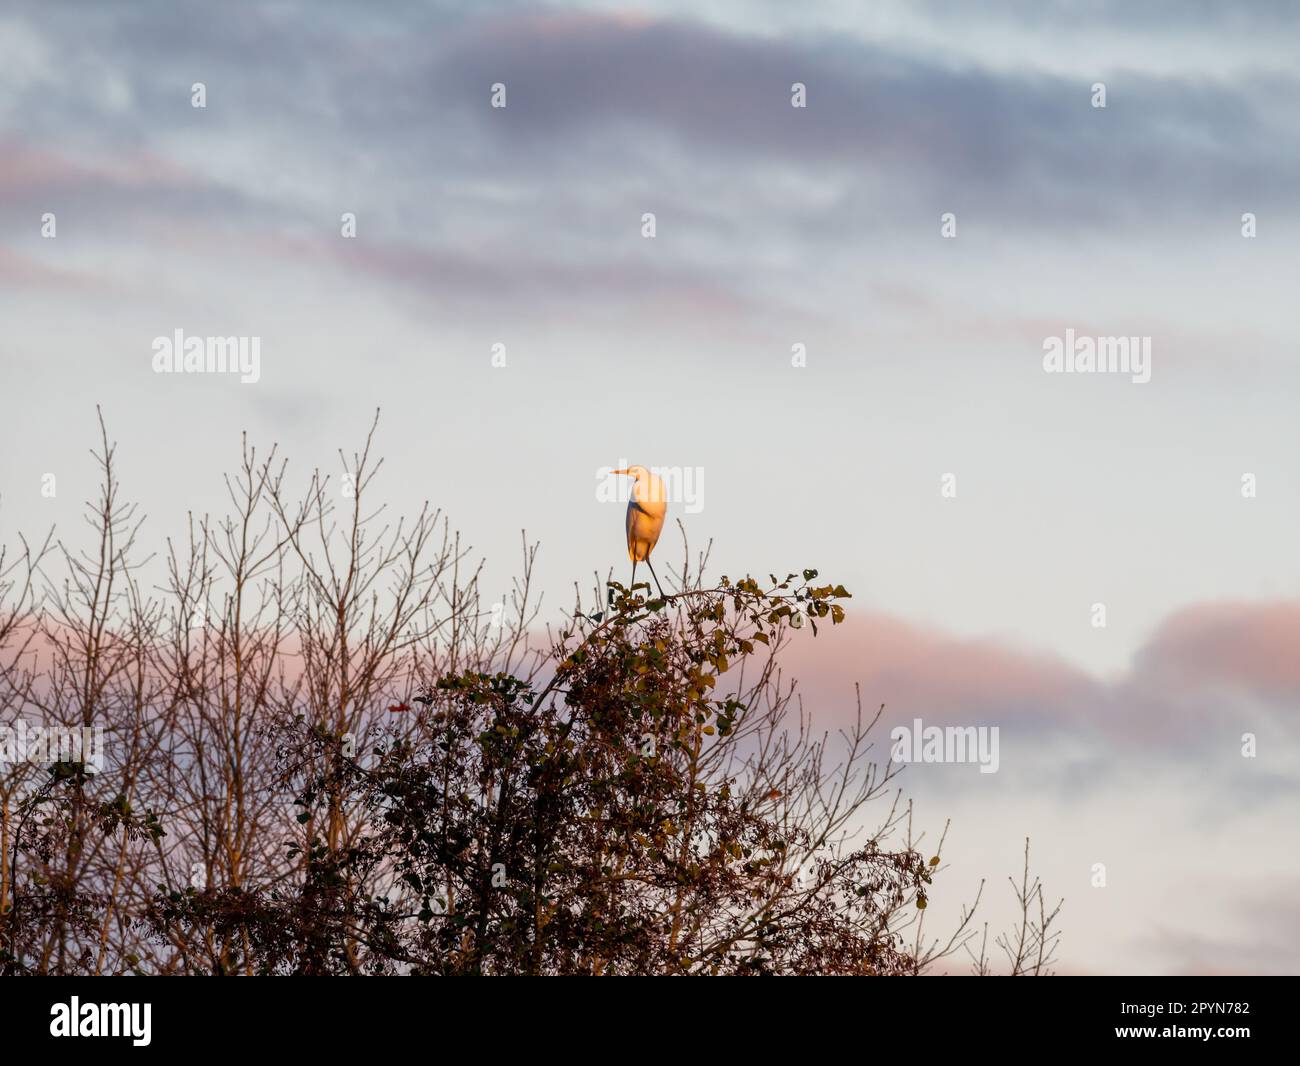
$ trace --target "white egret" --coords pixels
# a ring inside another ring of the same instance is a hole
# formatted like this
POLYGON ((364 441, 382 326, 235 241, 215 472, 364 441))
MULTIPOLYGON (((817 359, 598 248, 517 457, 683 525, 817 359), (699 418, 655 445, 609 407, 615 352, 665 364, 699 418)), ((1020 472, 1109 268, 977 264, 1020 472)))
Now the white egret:
POLYGON ((632 585, 635 585, 636 563, 644 561, 649 567, 661 597, 666 597, 650 561, 650 555, 659 538, 667 512, 666 490, 661 479, 642 466, 634 466, 620 470, 612 470, 613 474, 627 475, 634 479, 626 515, 626 530, 628 550, 632 563, 632 585))

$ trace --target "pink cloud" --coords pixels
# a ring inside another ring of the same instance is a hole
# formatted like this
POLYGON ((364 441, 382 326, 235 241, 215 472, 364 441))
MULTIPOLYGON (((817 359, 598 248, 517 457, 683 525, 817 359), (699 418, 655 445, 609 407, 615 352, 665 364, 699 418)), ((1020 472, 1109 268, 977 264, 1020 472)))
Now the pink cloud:
POLYGON ((1151 675, 1177 675, 1185 681, 1232 684, 1262 696, 1293 697, 1300 695, 1300 602, 1282 601, 1267 604, 1221 603, 1195 605, 1176 612, 1163 623, 1139 655, 1139 670, 1151 675))
POLYGON ((47 266, 38 260, 0 245, 0 282, 14 286, 42 286, 79 289, 95 287, 99 284, 94 278, 77 272, 47 266))
POLYGON ((200 184, 198 176, 178 164, 149 152, 133 151, 115 153, 110 157, 86 161, 78 160, 25 143, 11 142, 0 143, 0 155, 4 160, 4 167, 0 169, 0 198, 72 187, 100 185, 134 189, 200 184))
POLYGON ((707 318, 723 314, 738 315, 760 309, 721 283, 693 274, 686 276, 629 259, 602 261, 592 265, 563 262, 512 251, 486 249, 472 254, 453 249, 430 248, 384 240, 353 241, 279 232, 251 236, 250 240, 261 252, 311 267, 324 263, 385 284, 407 287, 425 299, 460 306, 468 299, 482 299, 485 292, 493 294, 493 302, 506 292, 515 300, 531 299, 537 308, 561 308, 557 313, 570 314, 568 299, 576 291, 606 302, 655 300, 658 306, 707 318))
POLYGON ((884 703, 888 722, 907 721, 914 717, 972 724, 1001 722, 1132 736, 1191 737, 1262 702, 1291 710, 1300 691, 1300 600, 1269 603, 1206 603, 1182 609, 1165 620, 1136 654, 1129 674, 1109 681, 1097 678, 1059 658, 1011 647, 992 639, 967 639, 919 626, 879 612, 851 612, 842 626, 825 628, 815 640, 806 631, 793 644, 785 664, 786 677, 796 678, 806 706, 829 726, 851 711, 855 681, 860 685, 864 710, 872 711, 884 703), (1224 699, 1225 692, 1248 697, 1244 700, 1224 699))
POLYGON ((864 707, 873 708, 885 703, 891 718, 897 715, 956 717, 1000 711, 1015 714, 1036 714, 1046 707, 1081 707, 1096 695, 1097 683, 1060 659, 1007 647, 992 639, 964 639, 924 628, 879 612, 854 613, 840 627, 824 628, 818 639, 800 639, 792 650, 788 673, 800 680, 799 690, 823 703, 842 705, 856 682, 860 685, 864 707))

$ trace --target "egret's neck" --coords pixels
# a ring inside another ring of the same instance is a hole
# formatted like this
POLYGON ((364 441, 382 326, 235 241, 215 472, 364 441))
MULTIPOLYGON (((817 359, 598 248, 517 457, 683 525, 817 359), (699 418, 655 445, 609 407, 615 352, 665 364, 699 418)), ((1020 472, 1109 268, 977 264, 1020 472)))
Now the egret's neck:
POLYGON ((634 482, 632 493, 633 498, 636 502, 661 506, 666 504, 666 493, 662 481, 650 473, 637 476, 634 482))

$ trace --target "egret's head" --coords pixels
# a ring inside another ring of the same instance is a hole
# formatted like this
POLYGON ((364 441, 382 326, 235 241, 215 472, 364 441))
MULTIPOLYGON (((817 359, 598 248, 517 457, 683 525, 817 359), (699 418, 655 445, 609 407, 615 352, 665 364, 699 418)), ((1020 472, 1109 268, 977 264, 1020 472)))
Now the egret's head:
POLYGON ((630 497, 640 503, 667 503, 667 490, 662 480, 645 466, 632 466, 624 469, 612 470, 611 474, 628 476, 634 479, 630 497))
POLYGON ((649 470, 642 466, 632 466, 628 468, 611 470, 611 474, 630 476, 639 481, 649 478, 650 474, 649 470))

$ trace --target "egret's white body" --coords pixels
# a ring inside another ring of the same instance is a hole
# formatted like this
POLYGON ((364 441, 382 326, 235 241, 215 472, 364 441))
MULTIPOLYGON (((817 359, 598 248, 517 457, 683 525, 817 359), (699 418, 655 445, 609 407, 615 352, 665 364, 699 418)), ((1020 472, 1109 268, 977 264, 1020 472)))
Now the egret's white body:
POLYGON ((634 478, 625 521, 629 557, 633 564, 633 585, 635 581, 635 570, 637 562, 646 562, 659 585, 650 560, 650 555, 657 543, 663 527, 667 511, 667 494, 662 480, 643 466, 635 466, 622 470, 614 470, 614 474, 624 474, 634 478))

